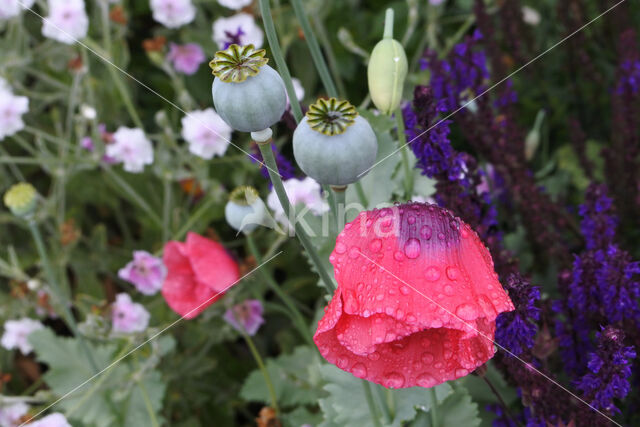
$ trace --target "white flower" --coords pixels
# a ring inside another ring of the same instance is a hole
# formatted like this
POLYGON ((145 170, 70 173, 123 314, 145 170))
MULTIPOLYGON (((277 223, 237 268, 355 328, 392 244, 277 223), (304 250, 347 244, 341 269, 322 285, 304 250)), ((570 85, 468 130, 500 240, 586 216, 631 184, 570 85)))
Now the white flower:
POLYGON ((18 349, 25 355, 29 354, 33 349, 27 338, 34 331, 45 328, 43 324, 36 320, 27 317, 17 320, 9 320, 5 322, 4 327, 5 331, 1 340, 1 345, 8 350, 18 349))
POLYGON ((196 10, 191 0, 151 0, 150 4, 153 14, 153 18, 158 22, 169 28, 177 28, 194 21, 196 10))
POLYGON ((28 112, 29 101, 27 97, 21 96, 15 96, 8 87, 1 87, 3 86, 0 82, 0 141, 4 139, 7 136, 11 136, 24 128, 24 123, 22 119, 22 115, 28 112))
POLYGON ((117 333, 123 333, 142 332, 147 328, 149 321, 150 315, 146 309, 141 304, 133 302, 128 294, 124 293, 121 293, 116 296, 116 300, 113 304, 112 309, 112 319, 113 331, 117 333))
POLYGON ((234 10, 239 10, 251 4, 253 0, 218 0, 218 3, 223 6, 234 10))
POLYGON ((225 49, 232 43, 243 45, 253 44, 257 49, 262 46, 264 39, 264 33, 257 25, 253 17, 246 13, 240 13, 227 18, 219 18, 213 24, 213 39, 221 49, 225 49))
POLYGON ((19 15, 21 9, 29 9, 34 5, 35 0, 2 0, 0 3, 0 21, 9 19, 19 15))
POLYGON ((80 107, 80 113, 84 118, 88 120, 92 120, 96 118, 97 114, 96 109, 86 104, 82 104, 80 107))
POLYGON ((77 39, 84 38, 87 34, 89 23, 88 17, 85 10, 85 4, 83 0, 48 0, 49 15, 44 19, 44 23, 42 29, 42 34, 46 37, 53 39, 66 44, 73 44, 77 39))
POLYGON ((25 425, 31 427, 72 427, 70 423, 69 423, 64 415, 60 413, 52 413, 38 420, 25 425))
MULTIPOLYGON (((329 210, 328 205, 322 197, 320 184, 311 178, 308 177, 302 180, 295 178, 289 179, 283 182, 284 187, 292 206, 303 205, 311 211, 314 215, 319 215, 329 210)), ((272 189, 267 199, 267 204, 273 211, 276 220, 284 225, 289 223, 275 191, 272 189)))
POLYGON ((189 151, 194 154, 205 159, 210 159, 215 155, 222 156, 228 148, 232 130, 212 108, 206 108, 208 109, 192 111, 186 116, 182 118, 182 137, 186 140, 189 145, 189 151))
MULTIPOLYGON (((303 99, 305 94, 305 90, 301 83, 299 79, 295 78, 291 79, 296 97, 299 102, 303 99)), ((287 105, 290 105, 288 93, 286 94, 287 98, 287 105)))
POLYGON ((540 13, 536 10, 528 6, 523 6, 522 9, 522 13, 523 21, 528 24, 534 26, 538 25, 540 23, 541 19, 540 13))
POLYGON ((0 405, 0 427, 11 427, 16 426, 20 424, 20 419, 29 411, 29 406, 23 402, 17 402, 17 403, 6 405, 7 406, 0 405))
POLYGON ((142 130, 138 128, 119 127, 112 136, 115 143, 106 145, 106 155, 113 158, 118 161, 124 163, 124 170, 129 172, 136 173, 143 171, 145 165, 153 163, 153 147, 151 141, 148 140, 142 130))

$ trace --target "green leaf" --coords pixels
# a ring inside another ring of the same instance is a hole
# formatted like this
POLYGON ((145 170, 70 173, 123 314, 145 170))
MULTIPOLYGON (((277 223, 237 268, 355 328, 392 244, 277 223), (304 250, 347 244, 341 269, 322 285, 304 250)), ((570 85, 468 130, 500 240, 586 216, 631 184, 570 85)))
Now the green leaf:
POLYGON ((151 422, 152 416, 157 420, 157 413, 161 410, 165 389, 165 385, 162 380, 160 373, 156 371, 151 371, 146 374, 143 379, 136 381, 130 392, 122 403, 117 406, 120 408, 125 407, 123 419, 123 425, 128 426, 136 426, 155 425, 151 422))
MULTIPOLYGON (((327 383, 324 388, 328 392, 328 396, 320 399, 319 403, 325 417, 324 421, 319 427, 329 427, 351 425, 364 427, 375 426, 364 392, 363 381, 343 371, 332 365, 324 365, 320 369, 323 378, 327 383)), ((393 427, 399 427, 407 421, 414 419, 418 410, 429 411, 431 399, 429 389, 414 387, 405 389, 391 390, 384 389, 384 393, 390 393, 393 400, 393 418, 390 423, 384 423, 381 417, 380 422, 386 426, 393 427)), ((437 401, 445 401, 452 392, 451 388, 447 383, 436 386, 437 401)), ((372 383, 371 387, 381 387, 372 383)))
MULTIPOLYGON (((314 404, 322 394, 319 388, 320 378, 317 369, 319 362, 319 356, 315 350, 309 347, 298 347, 291 355, 283 355, 275 359, 267 359, 266 366, 273 383, 279 405, 283 407, 290 407, 303 404, 314 404)), ((251 372, 245 381, 240 392, 240 396, 249 401, 257 401, 269 404, 270 400, 265 380, 259 369, 251 372)))
MULTIPOLYGON (((458 385, 453 393, 438 405, 436 413, 437 415, 437 426, 455 426, 476 427, 480 425, 481 421, 479 416, 478 405, 472 401, 471 397, 464 387, 458 385)), ((416 418, 410 425, 410 427, 433 427, 431 420, 431 415, 424 411, 420 411, 419 415, 416 418)))

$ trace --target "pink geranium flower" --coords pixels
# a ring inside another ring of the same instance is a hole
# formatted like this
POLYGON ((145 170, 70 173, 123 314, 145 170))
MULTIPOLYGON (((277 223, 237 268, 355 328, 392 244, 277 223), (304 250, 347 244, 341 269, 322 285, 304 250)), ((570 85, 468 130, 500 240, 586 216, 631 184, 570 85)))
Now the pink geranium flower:
POLYGON ((133 260, 128 263, 125 267, 119 270, 118 277, 134 285, 138 291, 146 295, 152 295, 158 292, 162 287, 163 282, 166 276, 166 268, 161 259, 156 257, 145 251, 134 251, 133 256, 133 260))
POLYGON ((262 316, 263 312, 263 306, 259 300, 247 300, 230 308, 226 311, 223 317, 225 321, 231 325, 235 329, 241 332, 243 331, 251 336, 255 335, 259 328, 265 322, 262 316))
POLYGON ((188 43, 183 45, 179 45, 174 43, 170 43, 167 58, 172 64, 175 70, 188 75, 192 75, 197 71, 199 67, 206 59, 203 49, 198 44, 192 43, 188 43))

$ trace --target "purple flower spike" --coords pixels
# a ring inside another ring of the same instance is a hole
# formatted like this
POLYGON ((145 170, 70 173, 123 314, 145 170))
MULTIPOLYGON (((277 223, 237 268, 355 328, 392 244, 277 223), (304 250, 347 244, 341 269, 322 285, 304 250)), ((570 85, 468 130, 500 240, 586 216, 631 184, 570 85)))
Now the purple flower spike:
POLYGON ((230 308, 224 313, 224 320, 228 323, 235 329, 241 332, 245 332, 251 336, 255 335, 259 328, 265 322, 262 316, 263 312, 263 306, 259 300, 245 300, 245 301, 230 308))
POLYGON ((517 274, 513 274, 508 277, 506 286, 505 287, 517 310, 507 313, 501 313, 496 320, 496 341, 502 346, 506 348, 514 354, 519 355, 533 347, 538 329, 537 322, 540 316, 540 309, 535 305, 540 299, 540 292, 538 287, 532 287, 529 282, 517 274))
POLYGON ((138 291, 146 295, 152 295, 158 292, 162 287, 167 271, 161 259, 156 257, 145 251, 134 251, 133 256, 133 260, 123 268, 119 270, 118 275, 121 279, 126 281, 134 285, 138 291))
POLYGON ((175 70, 190 76, 195 73, 206 58, 203 49, 197 44, 193 43, 189 43, 182 45, 171 43, 169 47, 169 51, 167 58, 172 64, 175 70))

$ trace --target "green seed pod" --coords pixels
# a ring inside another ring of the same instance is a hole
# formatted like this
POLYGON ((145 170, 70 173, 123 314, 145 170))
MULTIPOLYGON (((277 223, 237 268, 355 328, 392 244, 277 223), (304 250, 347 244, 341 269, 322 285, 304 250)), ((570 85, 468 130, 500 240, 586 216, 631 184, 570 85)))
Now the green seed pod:
POLYGON ((22 217, 28 217, 32 214, 36 207, 37 191, 30 183, 22 182, 14 185, 4 194, 4 203, 14 215, 22 217))
POLYGON ((384 34, 383 39, 373 48, 367 69, 369 91, 372 101, 379 110, 385 114, 390 114, 397 109, 401 100, 404 83, 408 69, 408 64, 405 52, 401 44, 397 41, 393 39, 393 10, 389 8, 386 13, 384 34))
POLYGON ((254 188, 247 186, 242 186, 235 189, 230 195, 229 200, 225 207, 225 217, 229 225, 234 229, 240 232, 249 233, 256 229, 260 225, 264 223, 266 212, 265 206, 254 188))
POLYGON ((261 131, 271 126, 280 120, 286 108, 286 93, 283 80, 277 72, 267 65, 268 59, 264 58, 265 49, 256 50, 251 44, 243 47, 234 44, 224 51, 217 52, 210 65, 215 76, 212 86, 212 93, 215 109, 220 116, 229 126, 238 131, 248 132, 261 131))
POLYGON ((377 138, 368 121, 360 116, 352 105, 348 102, 333 98, 326 100, 321 98, 314 104, 310 106, 306 115, 296 128, 293 138, 293 144, 294 156, 299 166, 306 174, 322 184, 341 186, 347 185, 356 181, 374 164, 377 152, 377 138))

